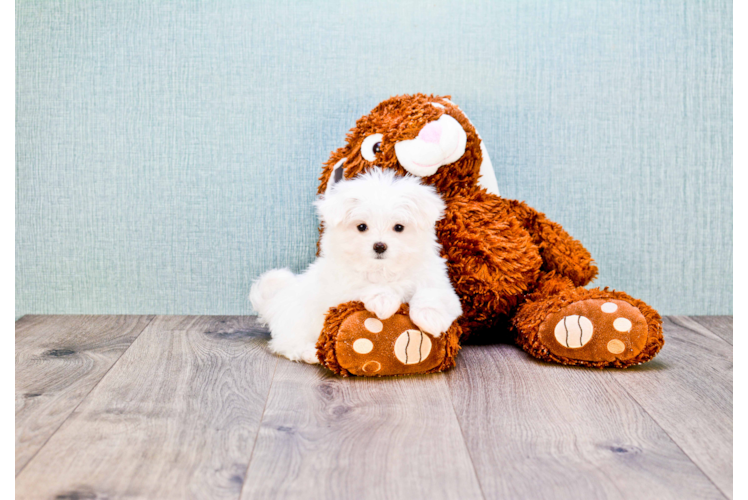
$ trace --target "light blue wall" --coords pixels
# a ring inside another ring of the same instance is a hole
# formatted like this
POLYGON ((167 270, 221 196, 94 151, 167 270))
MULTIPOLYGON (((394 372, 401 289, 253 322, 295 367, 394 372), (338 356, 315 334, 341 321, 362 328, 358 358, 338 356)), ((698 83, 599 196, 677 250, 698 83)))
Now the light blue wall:
MULTIPOLYGON (((745 189, 748 174, 745 167, 748 163, 748 0, 733 0, 732 5, 732 68, 733 90, 733 145, 732 167, 735 185, 734 193, 741 187, 745 189)), ((746 277, 740 273, 740 269, 745 269, 745 264, 741 262, 735 269, 736 277, 735 281, 733 302, 737 303, 737 276, 741 276, 742 282, 746 282, 746 277)), ((746 201, 744 195, 733 202, 733 211, 740 211, 741 205, 745 214, 746 201)), ((737 218, 735 218, 734 238, 737 244, 737 218)), ((741 235, 745 239, 745 230, 741 235)), ((733 305, 733 310, 738 309, 733 305)))
POLYGON ((564 226, 590 249, 601 270, 597 284, 624 290, 649 302, 664 314, 728 314, 732 312, 732 11, 731 2, 665 1, 422 1, 232 2, 71 0, 17 3, 17 126, 16 313, 153 313, 250 314, 246 297, 252 279, 267 268, 285 266, 301 270, 313 259, 317 232, 311 205, 320 167, 358 117, 390 95, 420 91, 451 95, 470 117, 488 145, 503 196, 525 200, 564 226))

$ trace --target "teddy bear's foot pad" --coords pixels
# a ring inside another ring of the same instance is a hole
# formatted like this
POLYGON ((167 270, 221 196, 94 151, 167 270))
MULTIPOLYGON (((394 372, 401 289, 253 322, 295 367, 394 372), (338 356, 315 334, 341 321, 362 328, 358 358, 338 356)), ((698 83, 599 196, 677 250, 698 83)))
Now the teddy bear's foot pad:
POLYGON ((575 302, 548 316, 540 326, 539 335, 540 340, 547 349, 556 356, 573 360, 596 362, 610 362, 635 358, 644 348, 647 341, 647 322, 639 309, 625 301, 610 299, 588 299, 575 302))
POLYGON ((367 376, 382 376, 426 373, 441 366, 446 356, 446 344, 445 335, 436 338, 429 334, 422 332, 405 314, 396 314, 385 320, 380 320, 369 311, 361 311, 353 314, 344 320, 340 327, 335 343, 335 351, 339 365, 354 375, 367 376))

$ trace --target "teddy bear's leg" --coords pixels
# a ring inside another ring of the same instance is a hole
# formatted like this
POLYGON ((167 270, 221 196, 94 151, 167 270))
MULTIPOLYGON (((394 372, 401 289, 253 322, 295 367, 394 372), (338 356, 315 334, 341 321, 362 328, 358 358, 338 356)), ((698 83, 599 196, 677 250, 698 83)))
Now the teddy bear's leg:
POLYGON ((460 329, 456 322, 444 333, 438 337, 422 332, 410 319, 408 305, 403 304, 395 315, 385 320, 380 320, 372 313, 366 310, 362 302, 353 301, 331 308, 326 317, 325 323, 317 344, 317 355, 322 365, 340 375, 381 376, 427 373, 442 371, 454 366, 459 346, 460 329))
POLYGON ((575 287, 568 278, 550 274, 519 308, 513 319, 518 344, 527 352, 537 358, 564 364, 598 367, 614 367, 623 368, 650 360, 656 355, 664 343, 661 318, 655 310, 642 301, 629 296, 623 292, 575 287))

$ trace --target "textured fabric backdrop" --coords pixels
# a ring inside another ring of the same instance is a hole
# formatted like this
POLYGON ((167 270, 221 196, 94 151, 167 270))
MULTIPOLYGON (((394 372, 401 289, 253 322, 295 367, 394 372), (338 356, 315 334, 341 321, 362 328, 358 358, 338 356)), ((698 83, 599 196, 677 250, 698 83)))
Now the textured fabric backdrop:
POLYGON ((264 270, 285 265, 300 271, 314 258, 317 224, 311 206, 321 165, 359 116, 390 95, 415 92, 449 94, 465 110, 486 142, 503 196, 524 200, 563 225, 591 251, 601 270, 597 282, 644 299, 665 314, 731 314, 732 306, 732 4, 726 1, 427 1, 229 1, 81 1, 17 2, 17 130, 16 313, 143 313, 250 314, 247 296, 251 281, 264 270))

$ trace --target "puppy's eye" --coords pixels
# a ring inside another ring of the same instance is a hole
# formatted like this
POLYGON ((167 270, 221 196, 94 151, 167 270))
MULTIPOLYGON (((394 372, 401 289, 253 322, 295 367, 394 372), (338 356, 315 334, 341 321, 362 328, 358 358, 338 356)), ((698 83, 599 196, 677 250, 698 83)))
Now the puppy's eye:
POLYGON ((364 159, 370 162, 373 162, 377 153, 381 152, 382 134, 374 134, 365 138, 361 146, 361 154, 364 159))
POLYGON ((361 232, 365 232, 368 228, 366 224, 359 224, 357 227, 357 229, 361 232))
POLYGON ((400 224, 396 224, 394 227, 394 230, 397 232, 402 232, 404 230, 404 226, 400 224))

